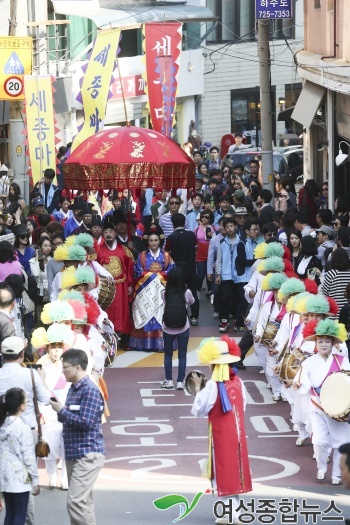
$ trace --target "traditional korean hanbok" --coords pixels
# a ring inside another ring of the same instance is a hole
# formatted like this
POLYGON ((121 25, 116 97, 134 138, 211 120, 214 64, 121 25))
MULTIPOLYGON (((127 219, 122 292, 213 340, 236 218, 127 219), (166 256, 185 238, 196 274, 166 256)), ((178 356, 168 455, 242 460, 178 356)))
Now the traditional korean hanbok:
POLYGON ((211 481, 213 490, 217 490, 220 501, 233 507, 230 519, 216 520, 216 523, 240 523, 239 516, 239 494, 250 492, 252 488, 252 484, 244 419, 244 412, 246 403, 245 388, 242 381, 235 373, 234 363, 239 361, 241 357, 240 349, 233 339, 223 336, 219 340, 211 338, 202 341, 197 353, 199 361, 210 365, 212 376, 201 391, 198 375, 192 378, 195 384, 195 391, 196 395, 191 412, 196 417, 208 417, 209 433, 209 451, 208 460, 202 464, 202 471, 211 481))
POLYGON ((272 299, 264 304, 260 311, 258 322, 255 333, 255 336, 259 336, 261 339, 259 344, 254 345, 257 356, 264 369, 267 380, 270 384, 274 396, 277 396, 281 394, 281 384, 279 380, 279 375, 275 374, 274 369, 276 362, 277 355, 270 355, 267 347, 262 344, 262 340, 264 337, 264 333, 268 323, 272 324, 277 327, 279 327, 286 313, 286 309, 285 305, 277 302, 272 295, 272 299))
POLYGON ((334 346, 326 362, 317 352, 303 362, 299 372, 294 381, 295 385, 301 385, 296 391, 296 396, 301 395, 310 394, 309 408, 312 430, 312 441, 314 448, 318 469, 323 472, 327 472, 327 459, 329 452, 329 448, 333 448, 333 456, 332 477, 340 478, 340 454, 338 451, 339 446, 344 443, 350 441, 350 426, 346 423, 337 421, 329 417, 323 410, 320 399, 320 391, 325 380, 333 373, 339 372, 341 370, 350 370, 350 366, 348 358, 338 353, 337 349, 334 346))
POLYGON ((129 345, 131 349, 141 351, 160 351, 164 350, 164 346, 162 332, 162 321, 164 308, 164 304, 161 295, 161 291, 165 288, 166 277, 168 273, 175 265, 171 258, 169 253, 158 248, 157 252, 153 255, 151 250, 141 252, 135 265, 135 276, 136 282, 134 296, 132 306, 132 312, 133 326, 129 340, 129 345))

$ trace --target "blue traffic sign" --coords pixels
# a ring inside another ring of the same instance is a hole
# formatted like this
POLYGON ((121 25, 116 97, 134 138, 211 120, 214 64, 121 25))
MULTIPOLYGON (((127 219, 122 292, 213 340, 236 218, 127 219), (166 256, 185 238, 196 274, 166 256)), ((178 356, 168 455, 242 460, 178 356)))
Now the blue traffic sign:
POLYGON ((292 0, 256 0, 256 19, 285 19, 292 18, 292 0))
POLYGON ((4 73, 7 74, 24 74, 24 67, 15 51, 13 51, 5 65, 4 69, 4 73))

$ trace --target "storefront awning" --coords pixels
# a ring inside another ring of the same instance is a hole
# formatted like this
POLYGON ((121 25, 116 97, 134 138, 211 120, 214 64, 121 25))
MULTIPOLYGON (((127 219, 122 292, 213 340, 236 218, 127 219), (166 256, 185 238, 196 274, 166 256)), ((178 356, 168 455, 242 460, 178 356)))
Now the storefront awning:
POLYGON ((302 124, 306 128, 310 128, 316 113, 319 107, 325 92, 325 88, 317 84, 315 84, 307 80, 304 85, 293 112, 291 118, 302 124))
POLYGON ((213 14, 211 10, 202 6, 189 5, 185 3, 178 5, 168 4, 149 6, 142 5, 136 6, 126 6, 120 3, 118 8, 112 6, 107 9, 99 7, 96 1, 83 0, 79 1, 53 0, 54 9, 56 13, 68 16, 77 16, 90 19, 99 27, 111 28, 116 27, 121 28, 136 25, 140 25, 146 22, 169 21, 173 20, 190 23, 193 22, 213 22, 218 19, 213 14))

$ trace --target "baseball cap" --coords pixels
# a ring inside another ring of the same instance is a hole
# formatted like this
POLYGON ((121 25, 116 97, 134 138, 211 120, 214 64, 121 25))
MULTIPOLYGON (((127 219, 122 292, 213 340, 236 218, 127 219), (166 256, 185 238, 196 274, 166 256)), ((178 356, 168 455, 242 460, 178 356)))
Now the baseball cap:
POLYGON ((25 344, 22 338, 16 336, 12 336, 4 339, 1 344, 1 353, 7 355, 13 355, 18 354, 25 348, 25 344))
POLYGON ((334 232, 332 228, 328 226, 324 225, 323 225, 319 228, 314 230, 317 232, 321 232, 327 234, 328 236, 333 238, 334 232))
POLYGON ((33 206, 34 207, 43 205, 44 207, 44 200, 41 198, 37 198, 35 199, 34 200, 32 204, 33 206))
POLYGON ((244 206, 234 206, 235 215, 248 215, 252 213, 253 213, 252 205, 249 203, 244 203, 244 206))
POLYGON ((195 180, 199 180, 203 181, 203 176, 200 174, 196 174, 195 178, 197 179, 195 180))
POLYGON ((234 193, 234 195, 237 199, 241 199, 245 197, 245 194, 243 190, 237 190, 234 193))

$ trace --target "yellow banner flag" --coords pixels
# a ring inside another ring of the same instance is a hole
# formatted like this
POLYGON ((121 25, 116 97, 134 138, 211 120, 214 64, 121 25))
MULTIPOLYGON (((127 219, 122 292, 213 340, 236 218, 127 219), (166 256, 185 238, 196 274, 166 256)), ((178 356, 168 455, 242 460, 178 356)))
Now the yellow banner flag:
POLYGON ((55 134, 56 133, 53 100, 53 92, 52 79, 51 75, 35 76, 24 75, 25 108, 26 116, 27 136, 28 147, 27 152, 29 159, 30 168, 28 174, 32 176, 33 184, 40 181, 46 168, 56 169, 55 134))
POLYGON ((73 151, 85 140, 102 129, 105 115, 112 75, 115 67, 115 63, 120 37, 120 29, 115 30, 101 31, 96 38, 89 62, 87 64, 81 87, 81 91, 77 99, 82 103, 84 112, 84 123, 81 129, 75 138, 71 150, 73 151))

